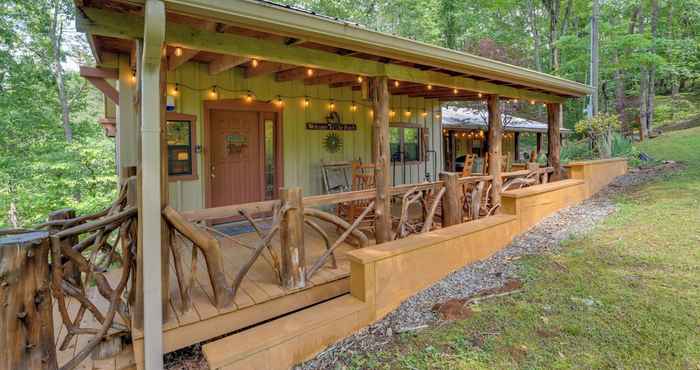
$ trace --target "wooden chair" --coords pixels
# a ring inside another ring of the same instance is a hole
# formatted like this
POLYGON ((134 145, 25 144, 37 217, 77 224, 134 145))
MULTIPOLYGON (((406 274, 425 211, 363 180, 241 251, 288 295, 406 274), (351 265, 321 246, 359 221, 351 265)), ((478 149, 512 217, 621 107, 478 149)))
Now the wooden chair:
MULTIPOLYGON (((374 173, 376 164, 363 164, 359 162, 353 162, 351 165, 351 191, 357 191, 375 188, 375 180, 374 173)), ((366 200, 361 200, 357 201, 353 201, 337 204, 336 211, 337 216, 342 218, 351 223, 362 214, 365 208, 369 205, 370 201, 366 200)), ((373 210, 364 219, 361 225, 362 228, 373 228, 375 219, 373 210)))
POLYGON ((321 163, 323 186, 324 184, 324 190, 326 194, 345 192, 348 192, 352 190, 351 175, 352 163, 348 161, 326 161, 322 160, 321 163))
POLYGON ((476 154, 467 154, 465 157, 464 166, 462 171, 461 176, 462 177, 470 176, 472 173, 472 169, 474 165, 475 161, 477 157, 476 154))

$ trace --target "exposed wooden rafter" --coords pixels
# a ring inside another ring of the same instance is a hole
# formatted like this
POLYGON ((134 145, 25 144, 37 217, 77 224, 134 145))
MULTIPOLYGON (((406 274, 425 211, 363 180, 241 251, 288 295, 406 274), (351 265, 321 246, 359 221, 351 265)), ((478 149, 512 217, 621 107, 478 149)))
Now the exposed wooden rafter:
POLYGON ((221 54, 216 59, 209 63, 209 75, 216 75, 220 73, 240 65, 248 62, 251 58, 229 55, 221 54))
POLYGON ((320 77, 333 74, 337 72, 325 70, 318 70, 310 68, 304 67, 298 67, 296 68, 290 69, 282 71, 276 73, 276 81, 280 82, 296 80, 303 79, 311 77, 320 77))
POLYGON ((283 63, 264 61, 260 61, 257 67, 250 66, 246 68, 245 73, 245 78, 250 78, 267 74, 275 73, 277 72, 295 68, 295 66, 293 65, 283 63))
POLYGON ((199 52, 198 50, 181 48, 172 48, 168 50, 168 70, 172 71, 176 69, 197 55, 199 52), (179 49, 180 53, 175 51, 179 49))
POLYGON ((113 104, 119 105, 119 92, 105 80, 109 79, 118 79, 118 70, 114 68, 100 68, 81 66, 80 69, 80 75, 87 80, 107 97, 115 103, 113 104))
POLYGON ((307 85, 327 84, 329 85, 337 83, 350 82, 358 82, 356 75, 347 74, 343 73, 334 73, 326 75, 309 78, 304 80, 304 84, 307 85))

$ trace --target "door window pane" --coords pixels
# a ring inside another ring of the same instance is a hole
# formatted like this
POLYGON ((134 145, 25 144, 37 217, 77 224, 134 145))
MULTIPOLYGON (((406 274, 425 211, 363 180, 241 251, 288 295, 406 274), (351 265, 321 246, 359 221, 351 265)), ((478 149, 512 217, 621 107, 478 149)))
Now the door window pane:
POLYGON ((168 175, 192 175, 193 162, 192 139, 192 121, 167 121, 167 125, 166 136, 168 152, 168 175))
POLYGON ((392 127, 388 130, 390 130, 390 141, 389 139, 391 160, 394 161, 401 161, 401 128, 392 127))
POLYGON ((264 119, 264 137, 265 159, 265 199, 270 200, 274 198, 276 182, 275 181, 275 151, 274 128, 274 121, 270 119, 264 119))
POLYGON ((418 161, 419 159, 420 147, 419 128, 403 128, 404 150, 405 161, 418 161))

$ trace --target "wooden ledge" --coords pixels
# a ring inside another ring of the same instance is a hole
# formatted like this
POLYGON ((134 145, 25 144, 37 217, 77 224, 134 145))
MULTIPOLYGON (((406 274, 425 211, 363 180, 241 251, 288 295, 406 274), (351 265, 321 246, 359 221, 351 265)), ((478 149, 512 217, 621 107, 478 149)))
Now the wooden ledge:
POLYGON ((586 183, 582 180, 568 179, 566 180, 558 181, 545 184, 531 186, 529 187, 507 191, 502 193, 502 197, 507 198, 522 198, 532 196, 557 190, 561 189, 580 185, 586 183))
POLYGON ((470 222, 460 224, 448 227, 422 234, 414 235, 407 238, 393 241, 379 245, 364 248, 347 252, 348 259, 354 262, 363 264, 367 264, 423 248, 474 233, 516 220, 516 216, 501 214, 470 222))
POLYGON ((578 161, 570 162, 563 167, 566 167, 588 165, 590 165, 601 164, 613 162, 627 161, 627 159, 618 157, 614 158, 596 160, 578 161))

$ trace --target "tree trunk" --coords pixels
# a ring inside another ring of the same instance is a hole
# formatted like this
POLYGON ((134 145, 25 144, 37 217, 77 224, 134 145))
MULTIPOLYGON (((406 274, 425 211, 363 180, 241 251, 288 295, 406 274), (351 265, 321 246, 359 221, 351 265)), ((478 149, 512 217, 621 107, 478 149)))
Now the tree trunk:
MULTIPOLYGON (((647 126, 646 122, 648 115, 648 99, 649 87, 648 89, 649 81, 649 72, 647 66, 642 66, 640 76, 640 85, 639 108, 640 140, 644 140, 647 136, 647 126)), ((638 32, 643 35, 645 31, 645 24, 644 17, 641 13, 639 16, 639 21, 638 32)))
POLYGON ((67 143, 71 143, 73 139, 73 132, 70 123, 70 109, 64 81, 64 72, 62 66, 62 56, 61 49, 63 26, 60 17, 60 0, 54 0, 54 9, 52 21, 52 28, 50 36, 53 52, 54 72, 58 91, 58 95, 61 108, 62 125, 64 130, 64 135, 67 143))
POLYGON ((558 37, 560 4, 561 0, 543 0, 544 3, 548 10, 550 23, 549 28, 549 38, 550 60, 550 64, 551 72, 555 74, 559 71, 559 50, 556 44, 558 37))
POLYGON ((389 133, 389 100, 388 81, 387 77, 381 76, 370 79, 371 95, 374 113, 373 126, 373 158, 375 165, 375 183, 376 189, 375 212, 376 219, 375 230, 375 236, 377 244, 390 241, 391 235, 391 216, 389 187, 390 181, 389 176, 390 172, 389 133))
POLYGON ((305 268, 306 264, 304 242, 304 219, 303 198, 302 189, 297 187, 281 189, 280 196, 283 206, 289 207, 289 210, 283 214, 280 229, 281 253, 281 270, 283 286, 287 289, 297 289, 304 288, 306 284, 305 277, 306 277, 305 268))
MULTIPOLYGON (((647 107, 646 130, 647 133, 651 133, 654 109, 656 66, 652 65, 649 69, 649 73, 647 101, 647 107)), ((658 15, 659 11, 658 0, 651 0, 652 13, 651 22, 652 43, 651 50, 652 54, 656 52, 655 44, 658 34, 658 15)))
POLYGON ((560 146, 561 138, 560 134, 561 120, 561 104, 555 103, 547 103, 548 119, 548 164, 555 169, 551 178, 555 181, 561 179, 560 152, 560 146))
POLYGON ((534 45, 534 63, 536 71, 542 71, 541 58, 541 48, 539 31, 537 23, 538 18, 536 12, 536 8, 533 0, 528 0, 528 15, 529 25, 532 33, 534 45))
MULTIPOLYGON (((621 131, 624 137, 629 135, 629 129, 625 109, 625 101, 626 97, 625 90, 625 83, 624 72, 621 68, 614 71, 615 89, 615 108, 621 123, 621 131)), ((615 64, 619 64, 619 58, 616 52, 614 58, 615 64)))
POLYGON ((489 95, 487 99, 488 117, 488 134, 489 148, 488 152, 489 156, 489 174, 492 178, 491 197, 492 205, 500 205, 501 201, 501 194, 502 184, 501 173, 502 151, 502 130, 500 101, 498 95, 489 95))
POLYGON ((599 80, 598 65, 599 61, 598 52, 598 29, 599 7, 599 0, 593 0, 592 10, 591 27, 591 84, 592 88, 591 103, 591 115, 594 116, 598 113, 599 107, 598 109, 599 100, 598 96, 599 90, 599 80))
POLYGON ((57 369, 57 363, 53 330, 52 301, 49 286, 49 268, 48 263, 49 241, 47 232, 34 232, 0 238, 0 301, 0 317, 2 330, 0 334, 0 369, 57 369))

